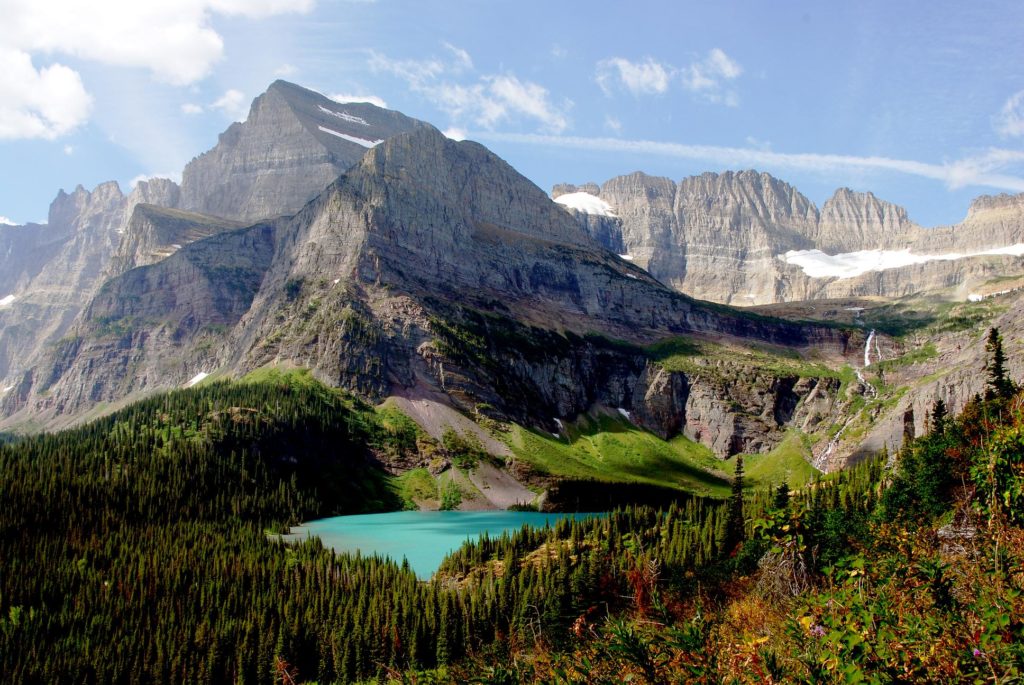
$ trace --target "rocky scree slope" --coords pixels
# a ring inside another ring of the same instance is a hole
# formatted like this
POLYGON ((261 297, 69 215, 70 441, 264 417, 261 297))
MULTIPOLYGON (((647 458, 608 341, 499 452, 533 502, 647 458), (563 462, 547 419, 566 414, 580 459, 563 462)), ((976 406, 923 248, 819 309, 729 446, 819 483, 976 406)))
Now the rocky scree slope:
POLYGON ((818 375, 766 368, 730 380, 720 371, 668 371, 648 354, 650 344, 683 335, 760 346, 839 362, 860 350, 861 332, 786 323, 695 301, 668 289, 641 269, 601 248, 565 211, 498 157, 476 143, 451 141, 430 127, 394 137, 366 153, 362 161, 291 218, 194 242, 163 261, 130 271, 108 282, 77 326, 73 338, 4 399, 5 413, 65 420, 97 404, 183 383, 198 371, 238 374, 269 364, 309 367, 320 380, 378 401, 390 395, 439 398, 465 411, 555 429, 554 418, 575 416, 599 404, 623 409, 639 424, 667 438, 683 431, 724 455, 771 447, 790 425, 830 411, 838 383, 818 375), (202 292, 182 296, 186 283, 202 292))

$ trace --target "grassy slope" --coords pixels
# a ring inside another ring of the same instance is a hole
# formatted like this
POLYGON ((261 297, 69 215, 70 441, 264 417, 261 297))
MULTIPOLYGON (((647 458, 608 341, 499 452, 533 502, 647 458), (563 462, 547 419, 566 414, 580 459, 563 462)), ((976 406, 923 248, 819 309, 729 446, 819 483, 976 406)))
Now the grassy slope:
POLYGON ((681 436, 667 442, 634 426, 623 419, 613 416, 602 415, 595 417, 583 417, 574 423, 565 422, 565 435, 560 438, 514 426, 506 438, 516 457, 530 464, 543 473, 570 478, 591 479, 613 482, 634 482, 673 487, 703 495, 726 496, 729 490, 729 481, 720 470, 721 464, 708 449, 681 436))
POLYGON ((708 370, 710 366, 720 362, 754 369, 781 376, 818 377, 838 377, 839 372, 821 363, 803 359, 793 350, 770 345, 740 345, 732 343, 718 343, 694 338, 678 337, 660 342, 647 349, 650 358, 668 371, 694 373, 708 370))

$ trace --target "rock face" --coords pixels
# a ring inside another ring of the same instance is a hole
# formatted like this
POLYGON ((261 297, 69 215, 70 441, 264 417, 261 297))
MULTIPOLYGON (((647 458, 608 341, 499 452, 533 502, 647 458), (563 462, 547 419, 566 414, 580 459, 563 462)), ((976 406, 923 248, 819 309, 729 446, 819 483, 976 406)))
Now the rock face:
POLYGON ((839 359, 860 349, 859 333, 785 323, 703 305, 668 289, 636 266, 600 248, 565 210, 478 143, 451 141, 430 127, 386 140, 293 217, 272 224, 226 232, 188 244, 163 261, 127 271, 104 285, 61 347, 4 398, 4 411, 63 420, 81 413, 97 402, 113 402, 154 389, 180 386, 199 371, 239 374, 268 363, 304 365, 325 381, 377 400, 389 395, 440 394, 468 412, 485 402, 495 415, 546 426, 555 417, 573 417, 599 403, 633 413, 637 422, 667 437, 684 431, 724 455, 740 450, 770 448, 793 421, 804 421, 800 408, 820 383, 764 373, 730 381, 721 369, 693 374, 665 373, 650 360, 641 345, 683 334, 777 345, 839 359))
MULTIPOLYGON (((911 222, 904 209, 871 195, 840 188, 819 210, 794 188, 766 174, 744 171, 689 177, 678 183, 637 173, 612 179, 592 193, 611 206, 611 212, 598 214, 570 209, 585 230, 608 249, 629 255, 656 278, 685 293, 701 299, 740 305, 761 304, 815 298, 871 295, 894 296, 936 288, 955 287, 968 292, 995 271, 1024 272, 1024 260, 1008 256, 968 256, 975 253, 1024 243, 1024 195, 979 198, 971 207, 966 219, 956 226, 925 229, 911 222), (881 269, 853 275, 808 275, 803 269, 782 259, 786 252, 816 250, 831 256, 866 250, 908 250, 917 255, 963 256, 881 269)), ((555 198, 579 190, 574 186, 560 183, 552 193, 555 198)))
POLYGON ((215 148, 191 161, 184 171, 181 187, 166 178, 141 182, 126 196, 114 181, 102 184, 90 192, 79 186, 71 195, 61 191, 51 205, 48 224, 0 228, 0 298, 14 297, 0 307, 0 377, 8 385, 37 363, 46 349, 61 339, 103 282, 130 269, 163 259, 190 242, 267 218, 295 213, 381 139, 422 126, 421 122, 368 104, 337 104, 319 94, 279 80, 253 102, 248 121, 230 126, 215 148))
POLYGON ((136 267, 155 263, 164 259, 186 245, 222 232, 243 227, 243 223, 177 210, 169 209, 150 204, 137 204, 126 226, 124 235, 107 269, 107 277, 117 276, 136 267))
POLYGON ((284 81, 275 81, 265 93, 255 99, 246 122, 233 124, 221 135, 216 147, 191 161, 183 172, 179 209, 246 222, 282 215, 294 214, 338 176, 358 161, 368 148, 396 134, 414 129, 422 124, 399 113, 364 103, 339 104, 319 94, 284 81))

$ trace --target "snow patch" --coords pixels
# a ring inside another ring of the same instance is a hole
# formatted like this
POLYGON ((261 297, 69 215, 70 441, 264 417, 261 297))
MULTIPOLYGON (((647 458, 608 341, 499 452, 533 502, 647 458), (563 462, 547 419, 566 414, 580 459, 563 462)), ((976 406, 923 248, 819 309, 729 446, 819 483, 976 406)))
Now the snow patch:
POLYGON ((183 387, 189 388, 199 383, 210 375, 206 372, 199 372, 186 383, 183 387))
POLYGON ((627 277, 636 280, 638 280, 638 277, 632 274, 626 274, 627 277))
POLYGON ((347 122, 358 124, 365 126, 371 126, 365 119, 348 113, 344 111, 338 112, 329 109, 322 106, 318 106, 321 111, 328 114, 339 118, 347 122))
POLYGON ((617 411, 628 420, 631 421, 631 416, 630 412, 625 409, 621 407, 620 406, 617 410, 617 411))
POLYGON ((968 301, 973 302, 979 302, 985 299, 1011 293, 1019 290, 1022 288, 1011 288, 990 293, 982 294, 973 293, 968 295, 968 301))
POLYGON ((5 307, 10 305, 17 297, 13 295, 8 295, 0 299, 0 307, 5 307))
POLYGON ((966 253, 924 254, 914 254, 907 248, 900 250, 887 250, 877 249, 829 255, 817 249, 807 250, 791 250, 779 256, 784 262, 798 266, 811 278, 833 278, 842 279, 851 278, 873 271, 881 271, 934 261, 952 261, 970 257, 996 255, 1024 256, 1024 242, 1013 245, 966 253))
POLYGON ((627 254, 622 254, 618 255, 621 259, 632 262, 635 258, 631 255, 627 254))
POLYGON ((587 214, 612 217, 616 217, 610 204, 599 198, 589 193, 583 192, 576 192, 561 195, 554 200, 555 202, 587 214))
POLYGON ((5 394, 11 390, 15 387, 13 384, 3 387, 0 391, 0 395, 5 394))
POLYGON ((172 244, 171 247, 176 250, 179 250, 183 247, 179 244, 172 244))
POLYGON ((372 148, 383 142, 383 139, 378 139, 373 141, 345 134, 322 126, 318 126, 319 130, 343 139, 357 144, 367 148, 372 148))

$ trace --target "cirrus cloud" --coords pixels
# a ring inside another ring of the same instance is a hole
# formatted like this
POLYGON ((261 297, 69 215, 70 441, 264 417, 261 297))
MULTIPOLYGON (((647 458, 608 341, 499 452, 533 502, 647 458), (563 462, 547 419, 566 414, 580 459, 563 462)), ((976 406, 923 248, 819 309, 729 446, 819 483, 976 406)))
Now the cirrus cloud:
POLYGON ((1024 193, 1024 177, 1009 172, 1024 167, 1024 151, 993 148, 976 155, 941 164, 879 156, 865 156, 819 153, 786 153, 763 149, 677 143, 602 137, 598 138, 526 134, 481 132, 470 134, 482 139, 550 147, 607 152, 657 155, 692 160, 706 161, 732 168, 763 167, 793 169, 829 174, 841 171, 866 171, 895 172, 940 181, 951 191, 966 187, 985 187, 1024 193))
POLYGON ((1024 136, 1024 89, 1014 94, 1006 101, 995 119, 995 130, 1004 137, 1017 137, 1024 136))

